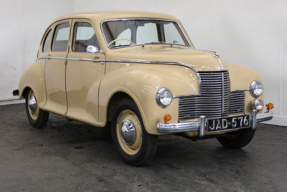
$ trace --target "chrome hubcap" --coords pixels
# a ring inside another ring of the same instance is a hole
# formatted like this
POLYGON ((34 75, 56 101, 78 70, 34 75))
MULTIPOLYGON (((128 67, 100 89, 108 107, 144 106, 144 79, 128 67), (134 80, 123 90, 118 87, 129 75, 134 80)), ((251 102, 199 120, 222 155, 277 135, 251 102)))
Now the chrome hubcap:
POLYGON ((136 134, 136 130, 134 124, 133 125, 132 121, 126 119, 122 122, 121 131, 122 138, 126 145, 130 146, 131 145, 135 142, 136 134))
POLYGON ((36 111, 37 109, 37 102, 35 97, 33 96, 35 95, 32 95, 29 100, 29 107, 33 115, 36 111))

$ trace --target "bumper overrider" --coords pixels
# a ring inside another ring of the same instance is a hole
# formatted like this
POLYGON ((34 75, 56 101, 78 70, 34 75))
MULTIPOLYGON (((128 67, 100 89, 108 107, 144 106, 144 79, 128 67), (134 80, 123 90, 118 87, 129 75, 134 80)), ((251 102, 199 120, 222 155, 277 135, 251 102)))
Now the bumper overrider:
MULTIPOLYGON (((207 129, 207 120, 205 116, 200 116, 200 117, 199 121, 188 122, 182 123, 161 123, 157 124, 157 131, 160 133, 176 133, 187 132, 198 131, 199 133, 199 137, 204 137, 205 133, 207 129)), ((258 122, 261 122, 271 120, 273 117, 273 113, 274 112, 270 111, 267 113, 263 113, 257 114, 257 110, 255 108, 249 116, 250 124, 250 128, 255 129, 256 127, 258 122)), ((221 130, 224 131, 226 130, 221 130)))

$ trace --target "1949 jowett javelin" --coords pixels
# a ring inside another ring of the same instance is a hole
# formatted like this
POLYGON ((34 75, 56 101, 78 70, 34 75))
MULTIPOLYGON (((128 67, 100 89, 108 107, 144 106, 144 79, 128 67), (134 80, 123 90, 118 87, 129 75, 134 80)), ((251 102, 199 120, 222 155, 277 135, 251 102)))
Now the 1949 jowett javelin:
POLYGON ((258 73, 247 67, 235 64, 227 64, 223 58, 213 51, 199 50, 195 49, 182 25, 175 17, 164 14, 144 12, 93 12, 91 13, 79 13, 63 16, 52 22, 45 32, 39 48, 36 62, 29 66, 22 76, 19 85, 19 89, 12 93, 26 99, 26 110, 29 121, 35 128, 41 128, 47 123, 50 112, 100 127, 105 127, 107 123, 111 122, 112 138, 122 158, 128 163, 134 165, 139 165, 151 160, 156 151, 158 135, 179 133, 194 140, 215 137, 224 146, 230 148, 242 148, 252 140, 258 122, 272 119, 273 113, 269 110, 274 107, 272 103, 267 104, 267 112, 264 113, 263 92, 262 80, 258 73))

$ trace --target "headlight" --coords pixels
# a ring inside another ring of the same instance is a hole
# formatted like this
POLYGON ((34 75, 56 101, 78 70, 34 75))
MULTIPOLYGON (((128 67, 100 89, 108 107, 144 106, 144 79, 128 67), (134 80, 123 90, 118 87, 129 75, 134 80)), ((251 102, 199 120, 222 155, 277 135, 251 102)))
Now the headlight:
POLYGON ((173 97, 173 96, 171 92, 171 91, 166 88, 162 88, 157 92, 156 96, 156 100, 159 105, 164 108, 168 106, 172 103, 173 97))
POLYGON ((264 106, 264 102, 260 99, 255 99, 252 103, 252 108, 258 110, 256 111, 260 111, 263 110, 264 106))
POLYGON ((263 92, 263 85, 260 81, 256 80, 254 80, 250 85, 250 91, 251 95, 255 98, 258 98, 263 92))

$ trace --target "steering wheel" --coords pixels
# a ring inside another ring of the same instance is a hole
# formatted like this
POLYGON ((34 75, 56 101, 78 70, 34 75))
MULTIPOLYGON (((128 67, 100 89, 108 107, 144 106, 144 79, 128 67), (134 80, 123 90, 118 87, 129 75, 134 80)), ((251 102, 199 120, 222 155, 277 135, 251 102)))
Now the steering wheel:
POLYGON ((117 39, 112 40, 114 41, 109 42, 108 46, 109 44, 109 46, 113 43, 119 40, 126 40, 130 42, 131 44, 135 44, 129 39, 125 38, 119 38, 117 39))

